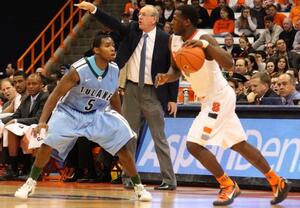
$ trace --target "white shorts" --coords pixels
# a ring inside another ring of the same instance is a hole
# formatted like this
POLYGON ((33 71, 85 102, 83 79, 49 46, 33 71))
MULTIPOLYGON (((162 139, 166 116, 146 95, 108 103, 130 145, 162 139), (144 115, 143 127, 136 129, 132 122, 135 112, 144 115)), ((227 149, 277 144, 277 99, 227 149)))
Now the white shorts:
POLYGON ((225 148, 231 147, 236 144, 246 140, 246 135, 240 121, 235 112, 235 108, 236 96, 233 90, 230 86, 227 86, 212 98, 202 103, 200 112, 193 122, 187 136, 187 141, 199 144, 203 146, 208 145, 216 145, 225 148))

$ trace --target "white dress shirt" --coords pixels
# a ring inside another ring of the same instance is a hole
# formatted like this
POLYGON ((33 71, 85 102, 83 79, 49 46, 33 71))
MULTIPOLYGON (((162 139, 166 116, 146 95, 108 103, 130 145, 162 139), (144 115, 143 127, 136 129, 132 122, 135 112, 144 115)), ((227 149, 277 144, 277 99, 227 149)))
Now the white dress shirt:
MULTIPOLYGON (((127 79, 137 83, 139 82, 139 70, 140 62, 141 52, 143 45, 144 40, 142 35, 140 40, 136 48, 127 63, 127 79)), ((147 43, 146 54, 145 75, 145 81, 144 83, 149 85, 153 85, 151 74, 152 61, 154 46, 156 34, 156 28, 153 29, 153 30, 148 33, 147 43)))

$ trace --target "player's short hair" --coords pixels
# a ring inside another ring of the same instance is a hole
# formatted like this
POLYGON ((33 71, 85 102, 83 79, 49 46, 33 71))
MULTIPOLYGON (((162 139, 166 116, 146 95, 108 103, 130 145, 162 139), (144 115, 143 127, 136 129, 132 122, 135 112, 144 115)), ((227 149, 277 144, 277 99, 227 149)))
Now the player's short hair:
POLYGON ((111 37, 110 33, 108 32, 98 32, 95 36, 92 46, 94 48, 96 47, 97 48, 101 45, 102 39, 106 38, 111 37))
POLYGON ((181 16, 185 18, 190 20, 193 26, 197 27, 198 21, 198 13, 195 7, 191 5, 182 5, 176 8, 178 9, 175 9, 181 11, 181 16))

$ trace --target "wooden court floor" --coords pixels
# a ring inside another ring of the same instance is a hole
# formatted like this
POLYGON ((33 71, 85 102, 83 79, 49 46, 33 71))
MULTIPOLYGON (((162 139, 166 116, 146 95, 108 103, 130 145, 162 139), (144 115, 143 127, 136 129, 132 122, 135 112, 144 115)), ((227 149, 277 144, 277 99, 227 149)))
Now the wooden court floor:
MULTIPOLYGON (((95 184, 64 183, 62 182, 50 181, 52 182, 39 182, 34 196, 27 200, 18 200, 13 197, 14 191, 23 183, 19 182, 0 182, 0 208, 97 208, 153 208, 205 208, 214 207, 211 202, 215 199, 218 189, 197 187, 180 187, 175 191, 155 191, 151 185, 147 186, 153 197, 153 202, 141 202, 135 201, 133 191, 123 189, 122 185, 115 185, 99 183, 95 184)), ((271 193, 266 191, 242 190, 242 195, 236 199, 234 203, 230 206, 223 206, 230 208, 266 208, 270 207, 275 208, 300 208, 300 193, 290 192, 288 199, 283 202, 279 205, 273 206, 269 204, 271 197, 271 193)))

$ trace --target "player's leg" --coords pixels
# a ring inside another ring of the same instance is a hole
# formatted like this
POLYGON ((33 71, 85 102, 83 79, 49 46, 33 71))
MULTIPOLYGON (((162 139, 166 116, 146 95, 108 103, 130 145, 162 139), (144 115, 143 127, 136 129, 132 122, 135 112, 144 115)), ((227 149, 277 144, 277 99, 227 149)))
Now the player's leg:
POLYGON ((271 204, 277 204, 284 200, 287 196, 289 191, 291 188, 291 183, 287 180, 277 175, 271 168, 268 163, 263 156, 260 151, 247 142, 245 141, 244 141, 232 146, 232 149, 236 151, 240 154, 246 159, 255 167, 261 172, 264 174, 270 185, 271 185, 274 197, 272 201, 271 199, 271 204))
POLYGON ((117 154, 119 158, 120 162, 128 175, 131 177, 131 180, 134 185, 134 189, 139 201, 151 201, 152 199, 151 193, 147 191, 142 184, 141 181, 140 177, 136 169, 136 166, 133 158, 132 155, 125 145, 117 152, 117 154))
POLYGON ((15 192, 15 196, 19 198, 26 199, 28 198, 28 196, 33 194, 37 181, 44 167, 48 162, 53 149, 56 149, 58 152, 60 157, 64 160, 69 152, 75 144, 77 139, 76 134, 76 130, 73 128, 77 126, 77 122, 74 118, 78 118, 78 120, 82 120, 82 116, 77 116, 75 111, 69 114, 62 110, 60 111, 55 111, 52 116, 48 123, 48 130, 46 138, 40 149, 37 154, 35 161, 31 170, 30 175, 25 184, 15 192), (75 117, 71 117, 71 115, 75 117))
POLYGON ((221 188, 218 198, 213 204, 216 206, 221 206, 228 205, 232 203, 235 197, 236 197, 240 194, 240 190, 237 184, 225 173, 223 169, 218 162, 215 156, 207 149, 199 144, 188 141, 187 142, 187 148, 190 153, 209 171, 212 173, 219 183, 221 188))
POLYGON ((42 144, 36 156, 35 161, 32 167, 31 171, 27 180, 25 184, 15 192, 15 197, 17 197, 23 199, 27 199, 30 194, 31 196, 34 192, 37 181, 43 169, 48 162, 52 151, 52 148, 49 146, 45 144, 42 144))
POLYGON ((93 126, 88 126, 86 131, 91 135, 90 140, 91 140, 97 143, 104 149, 112 155, 118 155, 120 161, 123 166, 126 173, 130 176, 132 181, 135 185, 134 184, 134 189, 138 200, 143 201, 151 201, 151 195, 144 187, 141 183, 140 178, 137 172, 133 155, 129 150, 127 146, 131 139, 136 139, 136 134, 133 132, 125 118, 115 111, 111 110, 111 111, 102 112, 98 112, 94 115, 95 119, 94 120, 95 122, 93 126))

